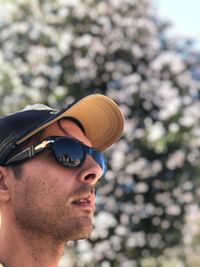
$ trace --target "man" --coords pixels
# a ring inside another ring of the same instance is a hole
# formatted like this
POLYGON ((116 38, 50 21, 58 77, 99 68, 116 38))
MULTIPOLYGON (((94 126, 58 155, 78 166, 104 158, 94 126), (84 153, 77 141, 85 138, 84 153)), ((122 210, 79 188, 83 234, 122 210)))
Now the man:
POLYGON ((0 118, 0 211, 1 215, 0 234, 0 261, 4 267, 56 267, 64 250, 65 241, 88 238, 92 230, 92 219, 95 207, 94 201, 95 197, 94 187, 106 170, 106 161, 102 152, 113 144, 120 138, 123 128, 123 117, 118 107, 111 99, 103 95, 95 94, 84 98, 67 109, 59 112, 43 105, 34 105, 13 114, 0 118))

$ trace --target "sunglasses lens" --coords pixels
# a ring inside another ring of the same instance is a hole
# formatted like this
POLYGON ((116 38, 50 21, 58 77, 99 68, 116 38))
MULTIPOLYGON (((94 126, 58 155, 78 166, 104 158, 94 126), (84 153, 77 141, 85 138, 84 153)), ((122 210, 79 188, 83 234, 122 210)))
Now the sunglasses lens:
POLYGON ((80 166, 83 162, 85 158, 85 153, 89 154, 100 166, 104 174, 106 170, 106 161, 103 154, 100 152, 94 149, 79 143, 75 140, 61 137, 62 138, 57 138, 53 144, 52 143, 52 148, 55 156, 58 162, 63 165, 69 167, 76 167, 80 166))
POLYGON ((58 138, 60 139, 57 139, 53 146, 53 150, 57 160, 63 165, 66 166, 76 167, 80 165, 83 162, 84 158, 84 151, 81 145, 75 141, 74 141, 70 139, 62 138, 58 138))

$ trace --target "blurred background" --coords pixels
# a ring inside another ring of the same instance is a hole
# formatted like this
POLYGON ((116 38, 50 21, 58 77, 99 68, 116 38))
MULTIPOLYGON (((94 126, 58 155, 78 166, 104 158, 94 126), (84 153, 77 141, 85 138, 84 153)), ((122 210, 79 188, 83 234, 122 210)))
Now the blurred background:
POLYGON ((200 55, 199 38, 193 28, 177 28, 177 18, 186 25, 190 24, 196 13, 191 8, 193 0, 184 10, 181 1, 147 0, 31 0, 10 0, 4 1, 0 0, 0 114, 3 115, 24 107, 28 103, 41 102, 56 108, 61 108, 82 97, 95 92, 111 96, 119 105, 125 117, 125 129, 122 137, 118 143, 106 152, 108 160, 108 170, 97 191, 97 212, 94 219, 94 231, 90 240, 66 243, 66 250, 58 267, 200 267, 200 212, 199 208, 200 198, 200 55))
POLYGON ((199 28, 198 26, 200 21, 199 14, 200 3, 198 1, 194 0, 187 1, 175 0, 177 1, 169 0, 156 0, 154 1, 155 5, 155 9, 157 10, 157 14, 161 17, 167 19, 171 22, 171 27, 167 29, 171 34, 176 35, 180 35, 189 37, 195 40, 194 46, 199 49, 200 47, 200 41, 199 28))

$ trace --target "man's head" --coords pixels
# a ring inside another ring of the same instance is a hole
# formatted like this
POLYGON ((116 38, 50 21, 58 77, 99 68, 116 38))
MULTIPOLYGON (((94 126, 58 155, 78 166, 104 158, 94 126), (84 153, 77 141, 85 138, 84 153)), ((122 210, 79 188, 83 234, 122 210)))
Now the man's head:
MULTIPOLYGON (((101 152, 113 144, 120 137, 123 127, 123 118, 116 104, 110 98, 100 95, 92 95, 83 99, 68 109, 58 112, 54 110, 36 106, 35 111, 33 107, 0 119, 0 129, 4 129, 0 137, 0 207, 6 220, 10 220, 22 231, 40 236, 51 237, 56 240, 74 240, 88 237, 92 229, 92 218, 94 211, 94 186, 100 178, 105 170, 105 162, 104 157, 101 152), (20 176, 16 180, 17 173, 15 167, 20 165, 20 176), (15 172, 10 166, 14 166, 15 172)), ((4 222, 4 217, 2 217, 2 225, 4 222)))

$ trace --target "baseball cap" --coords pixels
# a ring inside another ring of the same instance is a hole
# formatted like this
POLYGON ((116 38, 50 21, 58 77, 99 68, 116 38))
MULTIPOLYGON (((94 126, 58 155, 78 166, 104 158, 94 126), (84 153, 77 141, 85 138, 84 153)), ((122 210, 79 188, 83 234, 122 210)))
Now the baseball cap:
POLYGON ((30 137, 55 122, 64 117, 71 117, 79 121, 84 128, 85 134, 90 141, 93 147, 103 152, 119 139, 122 133, 124 124, 123 116, 117 104, 112 99, 107 96, 99 94, 93 94, 83 98, 72 105, 59 111, 42 104, 29 105, 24 109, 6 116, 0 118, 0 165, 3 165, 10 153, 17 145, 22 143, 30 137))

